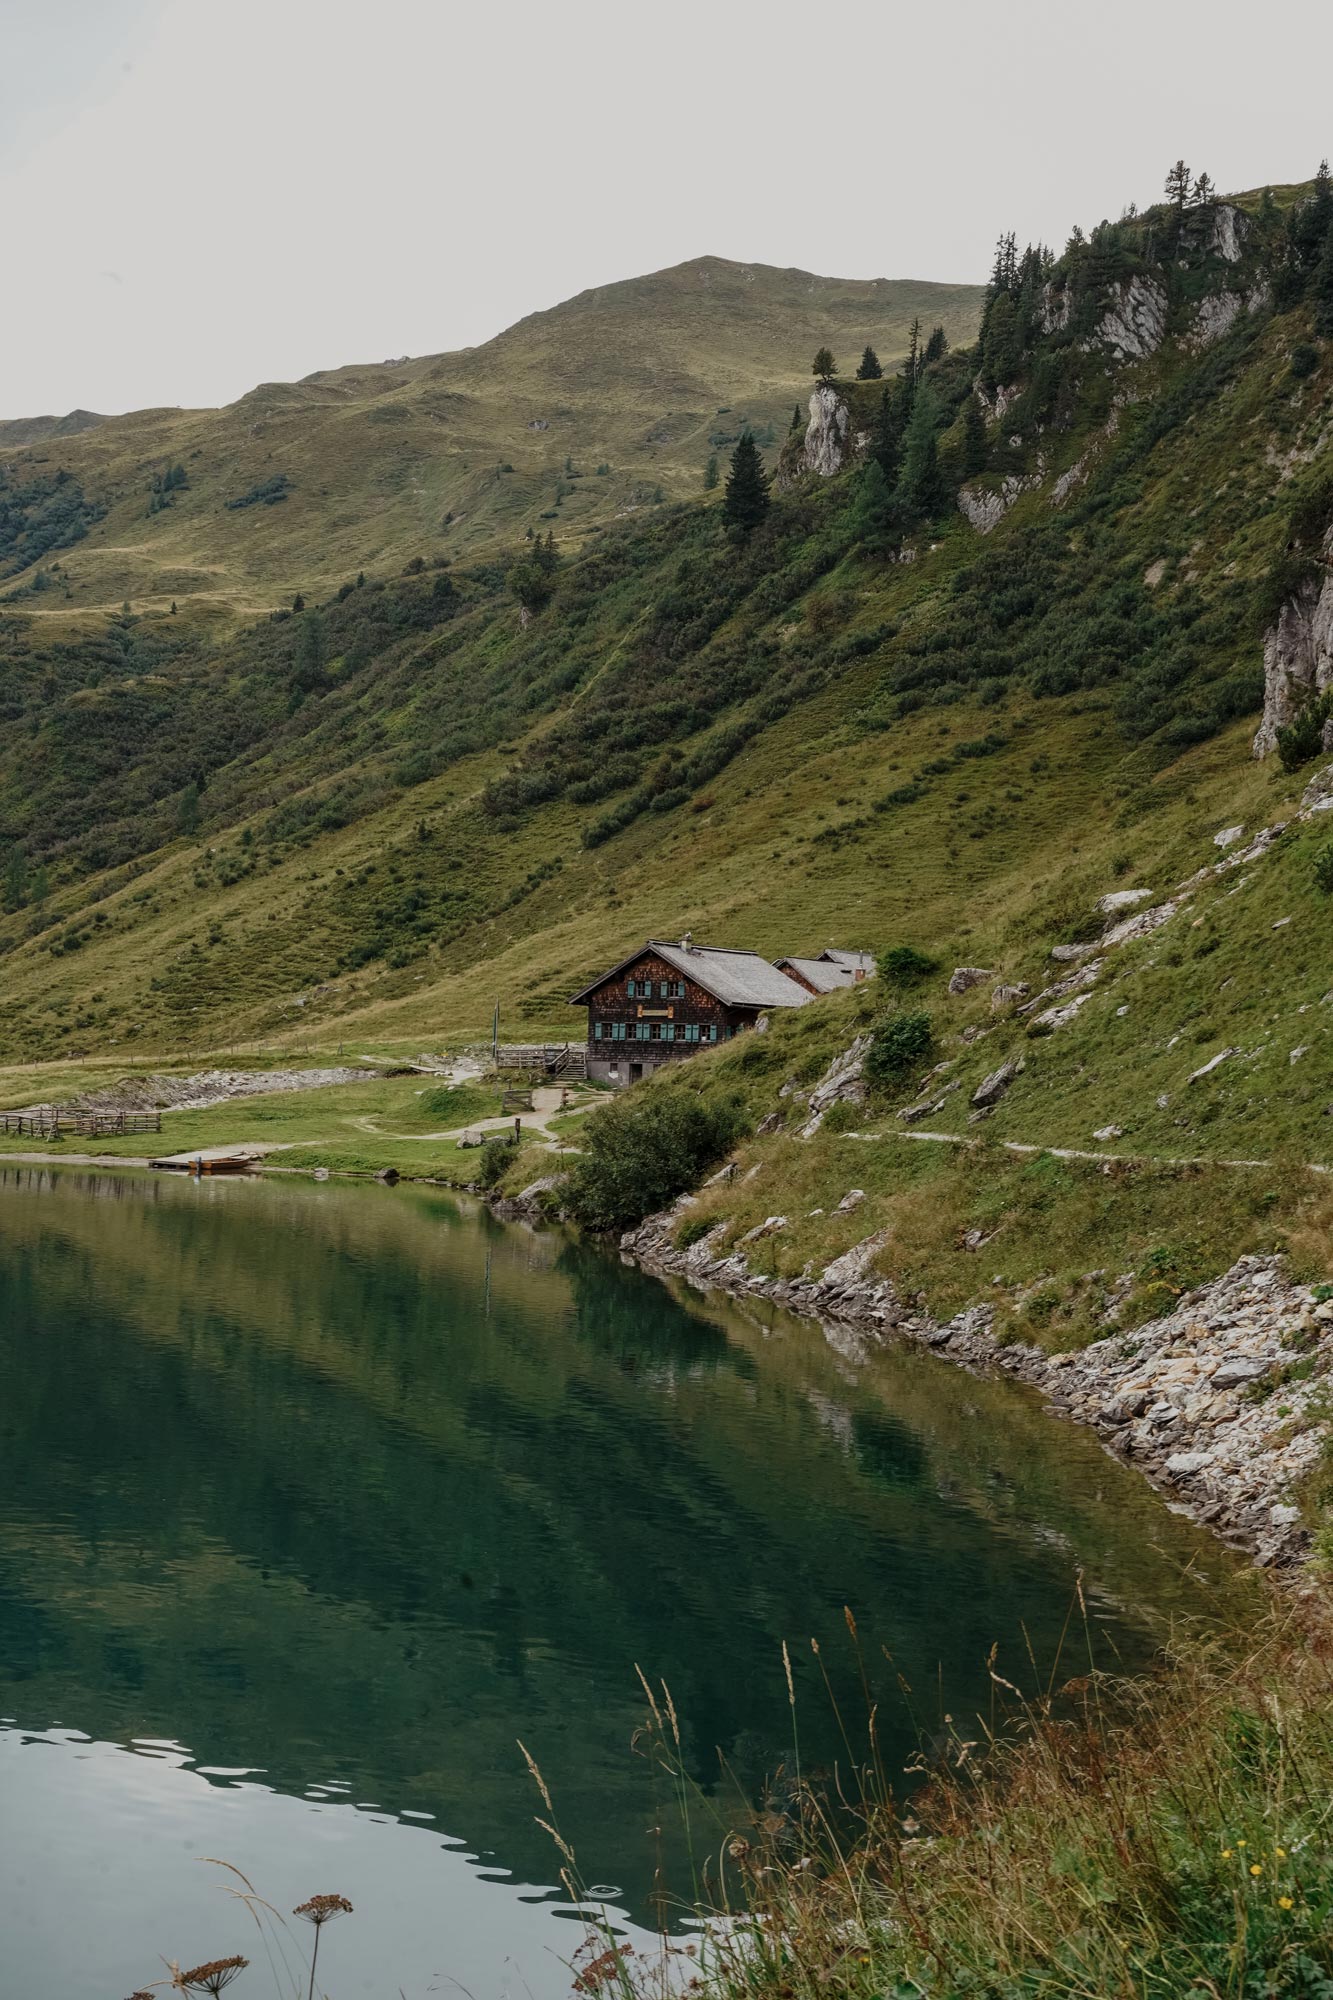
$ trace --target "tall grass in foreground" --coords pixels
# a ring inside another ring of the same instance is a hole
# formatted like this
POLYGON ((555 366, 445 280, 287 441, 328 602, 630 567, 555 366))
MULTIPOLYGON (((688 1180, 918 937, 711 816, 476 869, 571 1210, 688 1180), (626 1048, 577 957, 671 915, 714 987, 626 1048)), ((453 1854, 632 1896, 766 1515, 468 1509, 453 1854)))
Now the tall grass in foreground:
MULTIPOLYGON (((770 1807, 728 1830, 685 1772, 673 1712, 651 1697, 645 1741, 653 1761, 690 1804, 697 1838, 701 1813, 713 1816, 713 1856, 699 1878, 696 1915, 706 1920, 687 1985, 712 2000, 1123 2000, 1333 2000, 1333 1633, 1321 1609, 1269 1611, 1243 1643, 1233 1631, 1171 1647, 1155 1674, 1132 1680, 1088 1670, 1025 1698, 991 1666, 994 1712, 967 1725, 947 1715, 900 1782, 884 1768, 870 1696, 854 1737, 841 1715, 848 1764, 818 1785, 802 1774, 795 1756, 770 1807)), ((683 1984, 668 1962, 648 1972, 607 1934, 598 1957, 584 1961, 579 1990, 611 1989, 629 2000, 683 1984)))

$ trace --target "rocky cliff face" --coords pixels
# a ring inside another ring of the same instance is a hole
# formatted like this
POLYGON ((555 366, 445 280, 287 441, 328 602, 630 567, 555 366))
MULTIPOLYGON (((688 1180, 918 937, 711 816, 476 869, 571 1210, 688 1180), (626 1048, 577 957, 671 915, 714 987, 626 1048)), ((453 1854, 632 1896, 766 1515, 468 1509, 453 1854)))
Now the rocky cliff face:
MULTIPOLYGON (((1278 730, 1289 726, 1303 707, 1333 689, 1333 568, 1310 580, 1284 605, 1275 624, 1266 635, 1264 645, 1265 694, 1263 716, 1252 746, 1255 758, 1264 758, 1276 748, 1278 730)), ((1333 563, 1333 527, 1322 545, 1325 563, 1333 563)), ((1333 750, 1333 719, 1324 729, 1324 748, 1333 750)))
POLYGON ((1109 304, 1089 344, 1106 348, 1116 358, 1122 360, 1145 360, 1161 346, 1167 329, 1168 301, 1164 289, 1153 278, 1138 276, 1114 287, 1109 304))
POLYGON ((854 444, 849 407, 833 388, 820 384, 810 396, 808 425, 801 439, 790 451, 784 450, 775 481, 777 491, 787 490, 802 474, 811 473, 827 479, 842 470, 854 454, 854 444))

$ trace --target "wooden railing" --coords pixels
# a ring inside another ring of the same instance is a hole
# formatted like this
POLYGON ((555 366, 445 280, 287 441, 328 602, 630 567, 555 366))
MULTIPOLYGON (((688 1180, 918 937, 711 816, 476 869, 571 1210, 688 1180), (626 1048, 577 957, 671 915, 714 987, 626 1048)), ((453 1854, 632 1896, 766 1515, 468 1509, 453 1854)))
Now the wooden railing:
POLYGON ((586 1045, 566 1043, 562 1045, 500 1045, 495 1053, 496 1067, 500 1070, 536 1071, 545 1075, 565 1077, 586 1077, 586 1045))
POLYGON ((161 1111, 144 1112, 104 1111, 50 1105, 33 1107, 22 1112, 0 1113, 0 1135, 58 1140, 66 1134, 90 1138, 162 1132, 161 1111))

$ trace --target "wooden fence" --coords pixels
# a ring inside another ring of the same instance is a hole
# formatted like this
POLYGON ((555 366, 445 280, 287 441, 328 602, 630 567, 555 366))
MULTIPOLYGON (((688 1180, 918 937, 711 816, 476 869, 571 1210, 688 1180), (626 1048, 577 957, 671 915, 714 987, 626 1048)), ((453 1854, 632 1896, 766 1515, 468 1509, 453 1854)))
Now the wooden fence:
POLYGON ((160 1133, 162 1128, 161 1112, 102 1111, 50 1105, 33 1107, 23 1112, 0 1113, 0 1133, 6 1136, 57 1139, 65 1135, 94 1138, 132 1134, 160 1133))
POLYGON ((495 1053, 495 1065, 500 1070, 534 1071, 553 1077, 575 1078, 586 1076, 587 1045, 566 1043, 561 1045, 499 1045, 495 1053))

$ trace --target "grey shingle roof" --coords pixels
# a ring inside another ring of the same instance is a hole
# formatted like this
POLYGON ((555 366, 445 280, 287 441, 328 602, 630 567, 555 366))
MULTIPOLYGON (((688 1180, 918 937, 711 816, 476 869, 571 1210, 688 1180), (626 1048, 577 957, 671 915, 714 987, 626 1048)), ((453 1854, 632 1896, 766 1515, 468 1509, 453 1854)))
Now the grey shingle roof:
POLYGON ((687 947, 651 939, 650 948, 725 1004, 761 1007, 803 1005, 813 996, 755 952, 691 945, 687 947))
POLYGON ((776 962, 779 969, 789 968, 800 977, 810 982, 817 992, 824 993, 847 987, 854 983, 852 967, 835 962, 827 955, 823 958, 802 958, 786 956, 776 962))
POLYGON ((859 969, 867 978, 875 973, 875 957, 870 953, 830 948, 821 954, 822 960, 844 966, 853 974, 859 969))
POLYGON ((580 1004, 597 988, 629 967, 649 950, 726 1005, 758 1008, 803 1006, 814 996, 755 952, 673 943, 651 939, 572 997, 570 1004, 580 1004))

